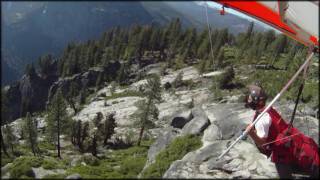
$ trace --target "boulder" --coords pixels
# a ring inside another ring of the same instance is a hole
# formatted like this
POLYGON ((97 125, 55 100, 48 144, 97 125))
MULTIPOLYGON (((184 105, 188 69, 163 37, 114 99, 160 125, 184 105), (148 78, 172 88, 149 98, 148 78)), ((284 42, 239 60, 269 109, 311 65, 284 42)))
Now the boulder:
POLYGON ((162 101, 160 104, 156 104, 157 107, 159 111, 158 119, 161 121, 167 121, 167 125, 171 123, 172 116, 173 117, 181 112, 187 111, 188 108, 183 105, 179 103, 179 99, 176 96, 166 92, 162 94, 163 103, 162 101))
POLYGON ((251 176, 250 172, 247 170, 242 170, 244 171, 239 171, 232 173, 231 178, 236 179, 249 179, 251 176))
POLYGON ((72 159, 71 164, 70 162, 71 167, 73 167, 77 165, 77 163, 78 165, 81 159, 81 157, 79 156, 74 156, 72 159))
POLYGON ((213 124, 210 124, 208 128, 205 129, 203 137, 203 141, 206 142, 212 142, 217 140, 221 140, 222 138, 220 130, 217 125, 213 124))
POLYGON ((203 117, 203 118, 207 117, 207 115, 204 110, 200 107, 196 107, 191 110, 193 117, 203 117))
POLYGON ((33 174, 36 176, 34 176, 36 179, 40 179, 48 175, 55 174, 64 174, 65 172, 65 170, 61 169, 49 170, 45 169, 42 167, 36 168, 32 167, 33 174))
MULTIPOLYGON (((251 144, 244 141, 241 141, 232 148, 227 155, 225 155, 222 159, 217 161, 216 158, 218 156, 214 156, 205 163, 210 170, 215 169, 222 170, 228 172, 232 175, 238 175, 233 173, 240 171, 245 171, 247 170, 252 174, 260 176, 266 176, 270 178, 274 178, 278 177, 278 175, 274 164, 264 155, 260 153, 255 146, 251 144)), ((218 155, 219 155, 223 152, 220 150, 225 150, 226 146, 224 149, 220 149, 218 155)), ((248 173, 245 174, 248 175, 248 173)))
POLYGON ((177 160, 172 163, 167 171, 164 173, 163 178, 167 179, 168 178, 173 178, 177 179, 182 178, 186 179, 187 178, 199 178, 203 177, 199 174, 193 163, 181 160, 177 160))
MULTIPOLYGON (((197 151, 191 156, 186 158, 187 161, 191 161, 197 163, 201 163, 206 161, 213 157, 219 157, 217 156, 224 150, 226 146, 228 141, 217 141, 209 145, 203 147, 197 151)), ((228 160, 227 157, 226 160, 228 160)))
POLYGON ((200 134, 205 129, 209 126, 210 123, 205 113, 202 109, 203 108, 197 107, 192 109, 192 115, 195 117, 183 127, 182 132, 183 135, 190 134, 200 134))
POLYGON ((180 129, 193 118, 193 116, 191 112, 191 110, 186 110, 188 111, 184 111, 173 117, 171 123, 169 124, 175 128, 180 128, 180 129))
POLYGON ((148 151, 148 158, 146 163, 142 171, 139 173, 138 178, 140 178, 143 173, 149 166, 151 164, 155 162, 155 159, 159 152, 166 148, 170 143, 171 142, 178 136, 179 132, 178 130, 171 127, 168 128, 163 130, 163 132, 151 146, 148 151))
POLYGON ((80 174, 76 173, 74 174, 72 174, 66 177, 66 179, 82 179, 80 174))
POLYGON ((5 166, 1 167, 1 174, 5 174, 9 171, 9 167, 13 164, 11 163, 6 164, 5 166))
POLYGON ((268 159, 264 155, 260 154, 256 147, 249 143, 242 141, 234 146, 225 156, 218 160, 217 158, 227 147, 232 141, 221 140, 204 146, 196 151, 190 152, 186 155, 180 160, 173 162, 169 168, 165 173, 163 177, 168 178, 198 178, 202 177, 211 178, 250 178, 254 177, 275 178, 279 178, 274 164, 268 159))
POLYGON ((10 173, 8 172, 4 174, 1 173, 1 179, 10 179, 10 173))
POLYGON ((244 108, 243 104, 239 104, 235 103, 236 104, 215 104, 210 106, 206 106, 205 111, 208 115, 210 122, 215 124, 220 130, 220 138, 225 140, 234 137, 234 136, 239 134, 252 120, 254 113, 255 112, 244 108))
POLYGON ((148 162, 153 163, 157 154, 162 150, 166 148, 173 139, 178 135, 178 131, 172 128, 167 128, 169 129, 165 129, 163 134, 152 144, 148 151, 148 162))

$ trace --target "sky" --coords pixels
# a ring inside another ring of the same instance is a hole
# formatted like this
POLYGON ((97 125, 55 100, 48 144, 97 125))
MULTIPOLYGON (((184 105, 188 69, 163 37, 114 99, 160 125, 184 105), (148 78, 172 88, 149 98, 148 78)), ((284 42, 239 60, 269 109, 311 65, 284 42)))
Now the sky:
MULTIPOLYGON (((230 8, 225 8, 225 12, 228 13, 233 14, 242 18, 246 19, 250 21, 254 21, 254 23, 257 23, 268 29, 272 29, 276 31, 276 32, 280 32, 276 29, 275 29, 269 25, 255 19, 249 16, 247 16, 247 15, 237 11, 230 8)), ((222 9, 222 5, 215 2, 209 1, 201 1, 203 2, 199 1, 201 2, 197 2, 195 3, 202 4, 203 4, 207 2, 209 8, 222 9)))

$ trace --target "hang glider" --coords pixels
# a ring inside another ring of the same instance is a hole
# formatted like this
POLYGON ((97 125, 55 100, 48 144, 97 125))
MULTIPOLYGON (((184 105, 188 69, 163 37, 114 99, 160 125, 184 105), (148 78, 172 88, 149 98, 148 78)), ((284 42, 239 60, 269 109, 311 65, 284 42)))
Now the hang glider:
MULTIPOLYGON (((218 160, 224 156, 233 146, 247 135, 249 131, 281 96, 295 80, 303 70, 303 78, 305 79, 307 74, 307 70, 313 56, 319 47, 319 1, 300 1, 302 2, 294 1, 215 1, 218 3, 223 5, 222 9, 219 14, 224 15, 224 8, 231 8, 272 26, 288 36, 309 47, 308 55, 306 61, 302 64, 298 70, 285 85, 254 121, 251 125, 249 129, 245 130, 237 139, 215 160, 218 160)), ((303 90, 303 83, 302 81, 299 92, 303 90)), ((300 95, 298 95, 295 108, 296 108, 300 95)))
POLYGON ((319 47, 319 1, 214 1, 223 5, 224 8, 231 8, 235 10, 243 13, 265 23, 270 25, 285 34, 303 44, 307 46, 312 46, 319 47))

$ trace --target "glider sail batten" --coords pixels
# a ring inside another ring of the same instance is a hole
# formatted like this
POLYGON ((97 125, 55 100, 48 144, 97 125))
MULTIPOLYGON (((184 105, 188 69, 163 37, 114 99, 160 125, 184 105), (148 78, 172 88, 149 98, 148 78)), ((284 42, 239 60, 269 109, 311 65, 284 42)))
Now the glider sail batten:
POLYGON ((319 21, 319 4, 311 1, 297 2, 281 1, 215 1, 217 2, 228 8, 228 7, 241 12, 252 17, 270 25, 287 35, 305 45, 308 46, 312 45, 319 46, 318 21, 319 21))

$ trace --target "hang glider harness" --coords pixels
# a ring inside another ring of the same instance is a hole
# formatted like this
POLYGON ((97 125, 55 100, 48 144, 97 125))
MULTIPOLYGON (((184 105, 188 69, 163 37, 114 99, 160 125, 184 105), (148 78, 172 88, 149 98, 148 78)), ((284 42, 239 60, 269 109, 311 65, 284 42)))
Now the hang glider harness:
MULTIPOLYGON (((289 87, 303 70, 304 70, 303 75, 303 80, 300 85, 299 87, 298 94, 297 98, 295 102, 295 106, 292 114, 289 126, 285 132, 286 136, 287 137, 270 142, 261 145, 261 147, 279 141, 290 138, 294 136, 301 134, 299 133, 288 136, 290 131, 293 126, 293 123, 298 103, 304 87, 304 83, 306 79, 307 75, 308 68, 311 62, 312 56, 313 58, 314 53, 319 52, 318 48, 319 47, 315 47, 313 43, 312 44, 308 44, 304 41, 305 42, 301 42, 301 39, 294 37, 291 35, 287 33, 284 34, 288 35, 294 39, 297 40, 302 43, 309 46, 309 49, 307 57, 305 61, 300 67, 298 70, 285 85, 281 90, 273 99, 267 106, 256 118, 246 130, 215 160, 217 160, 221 159, 224 155, 228 153, 233 146, 241 140, 245 138, 249 132, 261 118, 271 107, 281 96, 289 87)), ((210 41, 212 49, 212 46, 210 28, 208 20, 207 6, 207 2, 206 4, 206 15, 210 41)), ((223 5, 220 14, 224 16, 225 12, 224 8, 229 6, 224 3, 219 2, 223 5)), ((288 8, 288 4, 279 3, 279 7, 285 10, 288 8)), ((285 20, 283 18, 283 11, 280 11, 281 19, 281 20, 285 20)), ((313 36, 309 38, 312 42, 314 41, 313 36)), ((318 43, 316 39, 315 44, 318 46, 318 43)), ((212 50, 211 48, 211 53, 213 57, 213 54, 212 50)), ((283 28, 281 31, 284 32, 283 28)))

